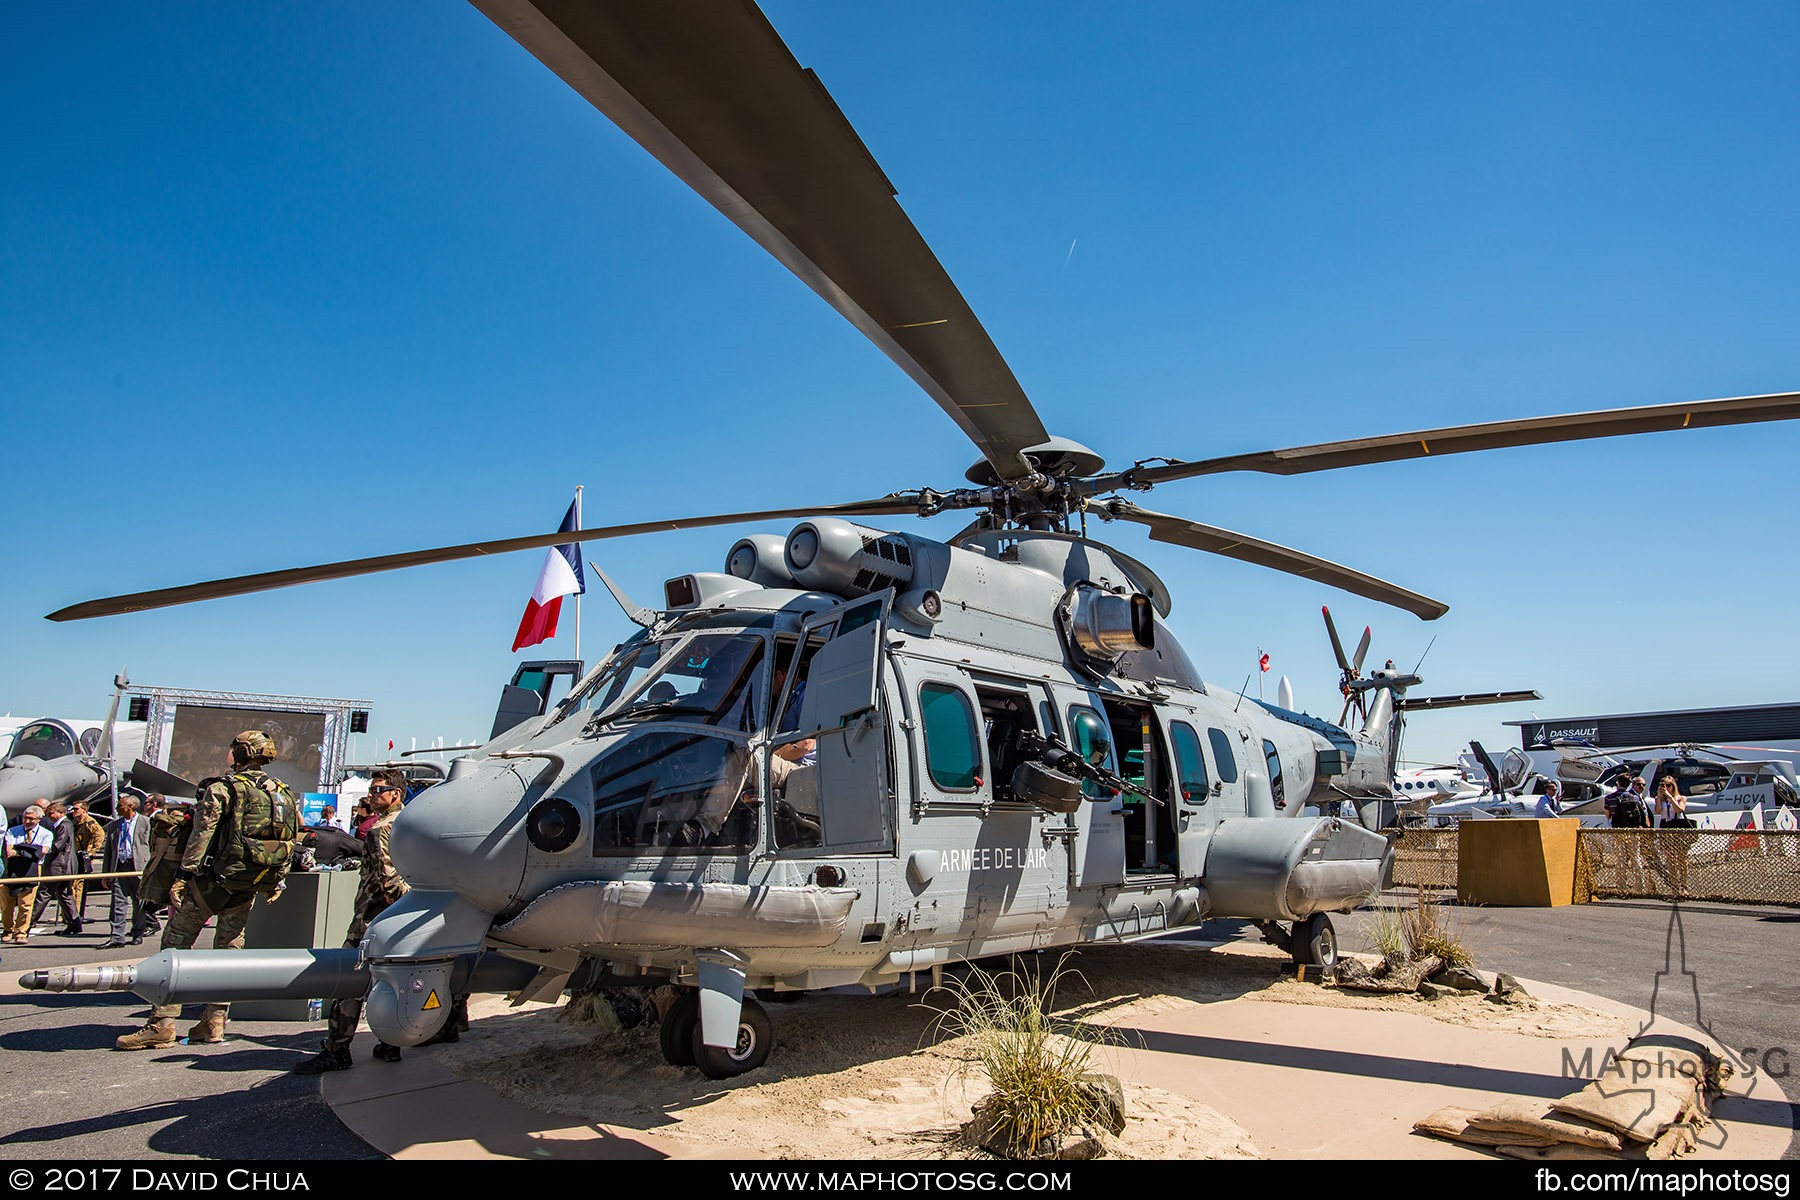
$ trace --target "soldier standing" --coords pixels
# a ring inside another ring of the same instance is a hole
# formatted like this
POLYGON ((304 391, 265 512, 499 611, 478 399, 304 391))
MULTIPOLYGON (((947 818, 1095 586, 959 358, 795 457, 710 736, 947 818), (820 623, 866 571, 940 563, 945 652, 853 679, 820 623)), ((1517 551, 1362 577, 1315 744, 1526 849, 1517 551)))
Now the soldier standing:
MULTIPOLYGON (((259 893, 272 900, 282 891, 298 837, 299 807, 289 788, 261 769, 277 755, 272 741, 258 729, 239 733, 229 746, 230 773, 203 781, 198 788, 191 833, 187 840, 160 945, 164 949, 191 949, 209 919, 216 919, 213 949, 241 950, 250 909, 259 893)), ((140 1031, 117 1038, 115 1045, 118 1050, 162 1048, 175 1044, 180 1003, 154 1006, 150 1020, 140 1031)), ((188 1033, 189 1044, 223 1042, 228 1003, 207 1003, 201 1020, 188 1033)))
MULTIPOLYGON (((82 874, 91 874, 104 853, 106 837, 104 827, 90 815, 87 801, 76 801, 70 804, 69 815, 73 823, 77 871, 82 874)), ((78 879, 71 884, 73 906, 79 922, 85 922, 86 884, 78 879)))
MULTIPOLYGON (((389 850, 391 827, 400 812, 405 791, 403 774, 397 770, 380 770, 373 774, 366 803, 376 817, 366 834, 353 920, 344 945, 354 948, 360 944, 371 922, 410 889, 394 867, 389 850)), ((292 1072, 307 1075, 347 1069, 353 1065, 350 1049, 365 1003, 363 997, 333 999, 327 1014, 328 1030, 321 1052, 291 1067, 292 1072)), ((377 1041, 374 1058, 397 1063, 401 1048, 377 1041)))

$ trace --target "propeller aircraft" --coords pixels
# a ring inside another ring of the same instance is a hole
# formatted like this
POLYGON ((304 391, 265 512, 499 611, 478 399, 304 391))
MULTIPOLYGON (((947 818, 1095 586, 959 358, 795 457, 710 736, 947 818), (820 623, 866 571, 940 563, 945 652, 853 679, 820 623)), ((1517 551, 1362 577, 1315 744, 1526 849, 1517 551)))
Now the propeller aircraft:
POLYGON ((1406 712, 1535 696, 1523 692, 1407 699, 1418 672, 1363 668, 1370 635, 1348 656, 1326 611, 1345 704, 1335 724, 1203 680, 1167 621, 1174 598, 1152 567, 1100 539, 1095 527, 1123 521, 1162 543, 1285 571, 1435 621, 1446 603, 1302 550, 1141 505, 1132 497, 1189 479, 1246 472, 1286 476, 1445 454, 1800 417, 1800 394, 1765 395, 1488 422, 1181 461, 1159 446, 1124 467, 1047 427, 982 324, 894 196, 894 188, 828 93, 753 4, 475 0, 477 8, 820 296, 912 379, 980 452, 961 485, 909 486, 865 499, 671 518, 411 551, 126 594, 69 606, 50 619, 74 621, 545 546, 703 527, 797 521, 786 535, 750 534, 725 547, 721 567, 668 578, 659 604, 638 605, 598 572, 640 631, 613 649, 559 704, 503 729, 407 806, 393 829, 393 855, 414 889, 373 924, 360 949, 222 954, 168 951, 131 970, 32 972, 25 986, 59 990, 133 988, 153 1001, 365 994, 370 1027, 389 1044, 418 1045, 440 1027, 451 992, 489 985, 533 996, 674 984, 682 999, 659 1016, 664 1057, 722 1079, 766 1062, 774 1029, 756 994, 893 985, 961 961, 1091 942, 1149 937, 1224 916, 1252 920, 1300 962, 1329 963, 1337 953, 1330 913, 1349 911, 1390 879, 1395 757, 1406 712), (935 540, 876 522, 954 512, 971 518, 955 536, 935 540))

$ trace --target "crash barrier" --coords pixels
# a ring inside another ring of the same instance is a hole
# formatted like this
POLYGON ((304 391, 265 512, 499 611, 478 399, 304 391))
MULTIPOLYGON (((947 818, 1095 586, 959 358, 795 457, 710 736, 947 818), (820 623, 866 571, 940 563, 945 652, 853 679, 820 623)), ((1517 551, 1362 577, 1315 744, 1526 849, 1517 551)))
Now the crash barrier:
MULTIPOLYGON (((1583 827, 1577 838, 1573 900, 1578 904, 1599 898, 1681 899, 1763 904, 1800 905, 1800 832, 1775 830, 1644 830, 1583 827)), ((1395 844, 1394 888, 1454 891, 1458 888, 1459 828, 1389 830, 1395 844)))

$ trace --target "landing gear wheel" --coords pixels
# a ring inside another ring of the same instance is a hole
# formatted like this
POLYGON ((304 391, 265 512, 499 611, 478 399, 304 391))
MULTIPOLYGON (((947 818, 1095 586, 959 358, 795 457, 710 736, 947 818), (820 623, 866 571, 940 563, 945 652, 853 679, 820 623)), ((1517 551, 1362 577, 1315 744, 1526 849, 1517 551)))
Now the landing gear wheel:
POLYGON ((1291 955, 1297 963, 1328 968, 1334 967, 1338 959, 1338 945, 1334 927, 1328 913, 1316 913, 1293 925, 1291 955))
POLYGON ((755 1069, 766 1062, 773 1047, 772 1026, 764 1009, 753 997, 746 995, 743 1000, 735 1044, 729 1047, 705 1046, 700 1025, 696 1020, 691 1035, 692 1062, 710 1079, 721 1080, 733 1078, 755 1069))
POLYGON ((688 990, 682 995, 661 1018, 659 1039, 661 1051, 666 1062, 673 1066, 694 1066, 693 1048, 699 1021, 700 1005, 698 991, 688 990))

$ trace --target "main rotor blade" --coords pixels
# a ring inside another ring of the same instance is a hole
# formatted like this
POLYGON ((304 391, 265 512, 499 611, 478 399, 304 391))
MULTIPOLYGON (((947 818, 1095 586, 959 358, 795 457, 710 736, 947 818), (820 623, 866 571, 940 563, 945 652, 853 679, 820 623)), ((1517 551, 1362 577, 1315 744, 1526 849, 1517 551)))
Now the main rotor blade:
POLYGON ((802 516, 866 516, 918 514, 918 501, 892 496, 880 499, 836 505, 703 516, 534 535, 393 554, 229 578, 83 602, 49 614, 47 619, 60 622, 121 614, 424 565, 559 545, 651 533, 802 516))
MULTIPOLYGON (((1352 466, 1509 447, 1694 428, 1702 428, 1800 418, 1800 393, 1783 393, 1686 403, 1635 407, 1451 427, 1244 454, 1162 466, 1133 468, 1128 474, 1134 483, 1151 484, 1237 470, 1292 475, 1352 466)), ((1102 492, 1118 485, 1109 477, 1095 482, 1102 492)))
POLYGON ((1372 629, 1367 624, 1352 659, 1352 672, 1359 674, 1372 638, 1372 629))
POLYGON ((1120 498, 1097 506, 1114 517, 1148 526, 1152 539, 1210 552, 1322 582, 1343 590, 1407 610, 1426 620, 1438 619, 1448 611, 1447 605, 1398 586, 1310 554, 1231 531, 1165 514, 1150 512, 1120 498))
POLYGON ((1405 697, 1396 702, 1396 707, 1411 712, 1542 699, 1541 695, 1535 690, 1514 691, 1417 698, 1405 697))
POLYGON ((473 0, 474 5, 815 291, 895 362, 947 412, 1006 481, 1030 473, 1019 451, 1049 440, 1047 431, 990 337, 895 198, 895 189, 814 73, 802 67, 754 3, 704 0, 473 0))

